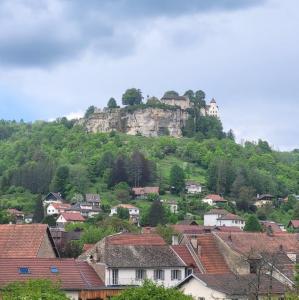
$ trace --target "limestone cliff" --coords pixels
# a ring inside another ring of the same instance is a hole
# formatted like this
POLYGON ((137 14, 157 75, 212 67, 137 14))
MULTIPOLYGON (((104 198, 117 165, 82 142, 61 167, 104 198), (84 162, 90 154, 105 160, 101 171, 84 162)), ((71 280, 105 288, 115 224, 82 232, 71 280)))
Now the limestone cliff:
POLYGON ((102 111, 98 109, 88 118, 79 120, 79 124, 83 125, 88 132, 103 132, 118 131, 132 135, 140 134, 144 136, 157 136, 165 134, 176 137, 182 137, 182 128, 189 116, 187 112, 178 108, 179 109, 170 109, 152 108, 148 107, 148 108, 139 109, 132 111, 125 109, 106 109, 102 111))

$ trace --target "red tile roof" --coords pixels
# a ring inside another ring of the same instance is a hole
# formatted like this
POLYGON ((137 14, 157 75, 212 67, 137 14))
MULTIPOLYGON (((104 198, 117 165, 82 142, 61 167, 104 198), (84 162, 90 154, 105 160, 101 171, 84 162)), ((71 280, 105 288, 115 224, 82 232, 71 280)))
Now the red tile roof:
POLYGON ((241 232, 219 232, 214 233, 223 240, 228 245, 234 250, 240 253, 246 254, 258 251, 259 252, 265 251, 268 252, 276 252, 282 249, 287 252, 298 253, 299 246, 298 237, 296 234, 290 234, 286 233, 269 235, 265 233, 241 232))
POLYGON ((197 237, 198 246, 200 247, 200 253, 199 258, 203 265, 207 274, 219 274, 230 273, 230 270, 227 265, 223 256, 218 248, 213 234, 204 234, 197 237))
POLYGON ((222 197, 220 195, 214 194, 210 194, 208 195, 203 199, 210 199, 214 201, 212 202, 226 202, 226 200, 222 197))
POLYGON ((61 215, 66 221, 71 222, 81 222, 85 221, 84 217, 82 217, 82 215, 78 212, 64 212, 62 213, 61 214, 61 215))
POLYGON ((71 205, 66 203, 56 203, 54 202, 49 205, 52 205, 55 209, 59 210, 63 209, 67 209, 71 208, 71 205))
POLYGON ((229 214, 223 215, 222 216, 217 219, 219 220, 242 220, 244 219, 239 216, 231 213, 227 213, 229 214))
POLYGON ((239 227, 231 226, 216 226, 213 230, 213 231, 228 232, 242 232, 242 231, 239 227))
MULTIPOLYGON (((273 233, 279 233, 283 232, 279 225, 276 223, 272 221, 260 221, 260 222, 266 232, 269 228, 273 233)), ((299 222, 298 225, 299 227, 299 222)))
POLYGON ((213 208, 215 209, 212 209, 205 213, 207 215, 225 215, 230 213, 227 210, 218 208, 213 208))
POLYGON ((0 258, 0 288, 1 288, 14 281, 24 281, 30 279, 49 279, 54 282, 59 281, 63 290, 80 290, 104 286, 104 284, 93 269, 85 262, 77 262, 73 259, 63 259, 31 258, 22 258, 8 259, 0 258), (29 269, 30 274, 20 274, 19 269, 21 267, 25 267, 29 269), (58 273, 51 273, 51 267, 55 267, 58 269, 58 273))
POLYGON ((176 224, 171 226, 174 230, 174 231, 178 233, 191 234, 200 234, 205 232, 205 228, 207 227, 200 225, 188 225, 180 224, 176 224))
POLYGON ((171 247, 175 252, 184 262, 187 266, 193 268, 194 270, 194 272, 200 272, 195 261, 186 245, 172 245, 171 247))
POLYGON ((36 257, 38 253, 43 240, 47 235, 47 224, 32 224, 20 225, 10 224, 8 225, 0 225, 0 258, 13 258, 24 257, 31 258, 36 257))
POLYGON ((156 234, 149 233, 151 234, 140 234, 125 233, 121 234, 118 234, 107 237, 107 243, 110 245, 150 245, 155 246, 166 245, 166 243, 161 236, 160 236, 156 234))
POLYGON ((299 220, 291 220, 288 225, 288 227, 292 227, 291 226, 295 228, 299 228, 299 220))

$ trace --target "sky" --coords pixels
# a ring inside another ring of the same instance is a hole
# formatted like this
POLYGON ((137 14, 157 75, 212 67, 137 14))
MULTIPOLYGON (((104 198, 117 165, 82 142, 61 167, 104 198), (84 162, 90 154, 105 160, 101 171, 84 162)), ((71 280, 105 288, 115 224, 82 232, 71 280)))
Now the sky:
POLYGON ((293 0, 94 0, 0 0, 0 119, 49 120, 62 116, 79 117, 91 105, 104 108, 110 97, 115 97, 120 104, 123 92, 130 87, 140 88, 145 95, 161 97, 166 90, 175 90, 182 94, 189 89, 205 91, 208 102, 213 96, 219 105, 221 117, 225 130, 233 129, 238 141, 265 139, 277 150, 291 150, 299 146, 299 0, 293 0))

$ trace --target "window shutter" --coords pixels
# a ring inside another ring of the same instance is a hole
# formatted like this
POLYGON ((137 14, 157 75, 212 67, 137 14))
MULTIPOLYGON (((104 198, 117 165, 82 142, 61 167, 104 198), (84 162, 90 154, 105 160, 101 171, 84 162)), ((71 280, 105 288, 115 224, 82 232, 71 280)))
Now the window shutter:
POLYGON ((161 280, 164 280, 164 270, 161 270, 161 280))
POLYGON ((175 279, 174 278, 174 270, 171 270, 171 280, 175 279))

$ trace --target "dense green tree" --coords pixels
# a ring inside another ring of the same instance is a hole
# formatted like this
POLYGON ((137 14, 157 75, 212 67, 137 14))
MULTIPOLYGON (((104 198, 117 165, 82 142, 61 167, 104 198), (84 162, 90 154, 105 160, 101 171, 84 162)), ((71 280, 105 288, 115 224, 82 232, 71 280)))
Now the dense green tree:
POLYGON ((177 194, 184 191, 185 187, 185 174, 183 169, 177 165, 173 165, 170 171, 170 183, 171 189, 174 193, 178 193, 177 194))
POLYGON ((292 214, 292 219, 299 220, 299 203, 297 203, 294 208, 293 215, 292 214))
POLYGON ((34 213, 33 218, 33 222, 36 223, 41 223, 44 218, 44 209, 42 197, 40 194, 37 199, 34 213))
POLYGON ((88 108, 85 113, 84 117, 87 118, 88 118, 94 113, 96 108, 94 107, 96 106, 92 106, 88 107, 88 108))
POLYGON ((34 300, 41 300, 39 299, 48 300, 66 300, 70 299, 65 295, 65 293, 61 291, 58 284, 46 279, 28 279, 30 280, 12 283, 8 285, 2 289, 1 294, 3 300, 10 300, 14 299, 23 300, 27 299, 34 300))
POLYGON ((69 182, 69 167, 67 166, 61 166, 57 168, 55 175, 52 182, 51 187, 52 191, 60 192, 63 196, 65 196, 67 187, 67 185, 69 182))
POLYGON ((132 88, 131 89, 127 89, 125 93, 122 96, 122 104, 125 105, 137 105, 142 103, 142 101, 143 97, 141 92, 140 89, 132 88))
POLYGON ((234 142, 235 140, 235 135, 232 129, 230 129, 227 133, 226 137, 229 139, 233 140, 234 142))
POLYGON ((155 300, 191 300, 194 299, 190 296, 185 295, 177 289, 171 288, 167 288, 162 285, 157 285, 154 283, 149 281, 145 281, 141 287, 137 287, 127 289, 119 295, 112 298, 114 300, 150 300, 148 299, 155 300))
POLYGON ((173 90, 169 90, 171 91, 167 91, 165 92, 163 97, 168 98, 174 98, 179 96, 179 93, 173 90))
POLYGON ((147 105, 151 105, 155 106, 156 105, 161 104, 160 100, 156 97, 152 97, 148 98, 146 103, 147 105))
POLYGON ((127 220, 128 220, 130 216, 129 214, 129 210, 125 208, 121 207, 118 207, 117 210, 117 215, 120 219, 127 220))
POLYGON ((113 186, 121 182, 128 182, 127 166, 126 165, 125 158, 121 156, 119 156, 116 160, 116 161, 112 169, 111 175, 109 181, 109 186, 113 186))
POLYGON ((166 219, 166 215, 165 210, 161 201, 159 200, 155 200, 152 204, 149 210, 148 217, 149 226, 154 227, 155 227, 159 224, 163 225, 166 224, 167 220, 166 219))
POLYGON ((58 218, 53 215, 47 215, 49 216, 45 216, 45 217, 42 221, 43 224, 48 224, 48 226, 53 227, 57 226, 56 225, 56 218, 58 218))
POLYGON ((256 215, 250 215, 247 220, 244 229, 244 231, 255 232, 261 232, 262 230, 262 228, 260 224, 256 215))
POLYGON ((107 105, 107 107, 111 109, 116 108, 117 108, 117 104, 116 100, 112 97, 111 97, 108 102, 107 105))

